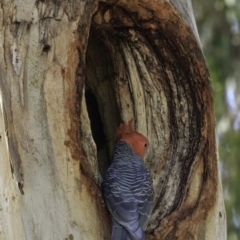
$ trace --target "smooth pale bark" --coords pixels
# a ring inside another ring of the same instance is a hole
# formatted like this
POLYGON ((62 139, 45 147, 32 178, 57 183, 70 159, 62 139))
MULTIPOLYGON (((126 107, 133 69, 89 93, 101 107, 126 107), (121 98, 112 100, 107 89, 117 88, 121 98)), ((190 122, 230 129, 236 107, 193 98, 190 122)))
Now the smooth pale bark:
POLYGON ((4 1, 0 6, 0 83, 1 91, 0 134, 0 239, 109 239, 111 228, 110 218, 102 199, 100 186, 102 177, 110 163, 111 156, 115 141, 115 129, 121 121, 126 121, 135 115, 137 130, 149 138, 151 145, 145 161, 153 176, 155 192, 155 202, 148 229, 148 239, 226 239, 226 224, 215 137, 215 126, 212 91, 206 66, 202 53, 190 1, 149 1, 145 0, 96 2, 98 1, 4 1))

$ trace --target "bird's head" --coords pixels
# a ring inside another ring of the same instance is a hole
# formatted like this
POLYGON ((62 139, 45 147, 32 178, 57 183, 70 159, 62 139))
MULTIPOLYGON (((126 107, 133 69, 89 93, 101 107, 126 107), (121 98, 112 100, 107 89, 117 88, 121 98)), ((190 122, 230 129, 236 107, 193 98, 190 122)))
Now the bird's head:
POLYGON ((117 140, 123 141, 129 144, 132 148, 135 154, 143 158, 148 148, 149 144, 149 142, 147 138, 141 134, 134 130, 134 118, 133 118, 126 124, 122 123, 117 129, 117 140))

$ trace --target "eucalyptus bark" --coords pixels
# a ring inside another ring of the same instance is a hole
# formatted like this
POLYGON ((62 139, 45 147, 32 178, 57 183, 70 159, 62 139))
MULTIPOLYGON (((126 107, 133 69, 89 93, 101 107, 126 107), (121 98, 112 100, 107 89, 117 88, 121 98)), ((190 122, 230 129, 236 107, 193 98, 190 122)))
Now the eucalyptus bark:
POLYGON ((147 137, 151 143, 145 162, 152 175, 155 192, 154 208, 148 226, 148 239, 221 239, 226 239, 226 222, 215 136, 215 123, 212 90, 208 72, 201 48, 190 1, 149 1, 145 0, 119 1, 37 1, 24 0, 20 1, 4 1, 0 6, 0 82, 1 96, 0 127, 0 239, 109 239, 111 230, 110 217, 101 196, 101 180, 111 160, 112 151, 115 143, 115 131, 120 122, 136 117, 136 129, 147 137))

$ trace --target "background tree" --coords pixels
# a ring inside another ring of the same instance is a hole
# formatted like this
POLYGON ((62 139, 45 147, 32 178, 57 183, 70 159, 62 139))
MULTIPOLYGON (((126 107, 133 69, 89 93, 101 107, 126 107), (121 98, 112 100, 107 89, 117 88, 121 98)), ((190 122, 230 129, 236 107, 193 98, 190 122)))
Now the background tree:
POLYGON ((193 1, 193 5, 195 10, 195 14, 201 40, 206 58, 207 64, 209 67, 213 88, 215 103, 215 111, 217 119, 217 131, 223 183, 224 187, 224 195, 227 214, 228 232, 228 240, 235 240, 240 239, 240 195, 239 180, 240 166, 239 162, 240 130, 240 30, 239 26, 240 12, 240 1, 225 1, 193 1))
POLYGON ((121 1, 35 1, 24 0, 22 1, 4 1, 1 5, 0 14, 2 23, 0 31, 1 45, 0 71, 1 75, 1 97, 2 105, 0 130, 1 134, 1 172, 0 176, 1 202, 0 226, 2 239, 110 239, 110 218, 102 200, 100 188, 101 179, 109 164, 115 139, 115 130, 121 121, 126 121, 135 116, 137 130, 147 136, 152 143, 145 161, 153 177, 155 192, 154 207, 148 229, 148 239, 226 239, 225 216, 215 137, 215 122, 212 92, 207 69, 200 46, 190 1, 149 1, 145 0, 121 1))

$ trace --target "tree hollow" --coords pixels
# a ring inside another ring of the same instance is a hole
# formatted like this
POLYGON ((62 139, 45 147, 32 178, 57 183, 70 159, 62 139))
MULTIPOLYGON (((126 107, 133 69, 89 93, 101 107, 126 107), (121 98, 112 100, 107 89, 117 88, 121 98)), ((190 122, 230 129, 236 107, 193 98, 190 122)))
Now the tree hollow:
POLYGON ((160 7, 151 6, 118 4, 118 6, 104 3, 100 3, 98 9, 93 16, 89 37, 88 48, 86 54, 86 70, 85 95, 88 114, 91 124, 91 130, 96 148, 97 167, 95 172, 100 172, 98 180, 102 178, 111 161, 112 152, 115 144, 115 131, 120 122, 127 121, 134 116, 136 120, 136 129, 150 139, 150 148, 146 157, 145 161, 153 176, 155 195, 154 207, 148 231, 153 233, 165 217, 184 206, 188 209, 182 217, 187 217, 198 203, 203 190, 203 185, 206 180, 204 173, 207 169, 203 155, 209 151, 207 140, 208 136, 206 120, 213 121, 213 116, 206 114, 207 105, 212 99, 208 73, 201 50, 191 30, 170 3, 162 3, 160 7), (198 167, 199 174, 194 183, 195 190, 189 184, 196 162, 198 167), (155 7, 155 11, 150 9, 155 7))

